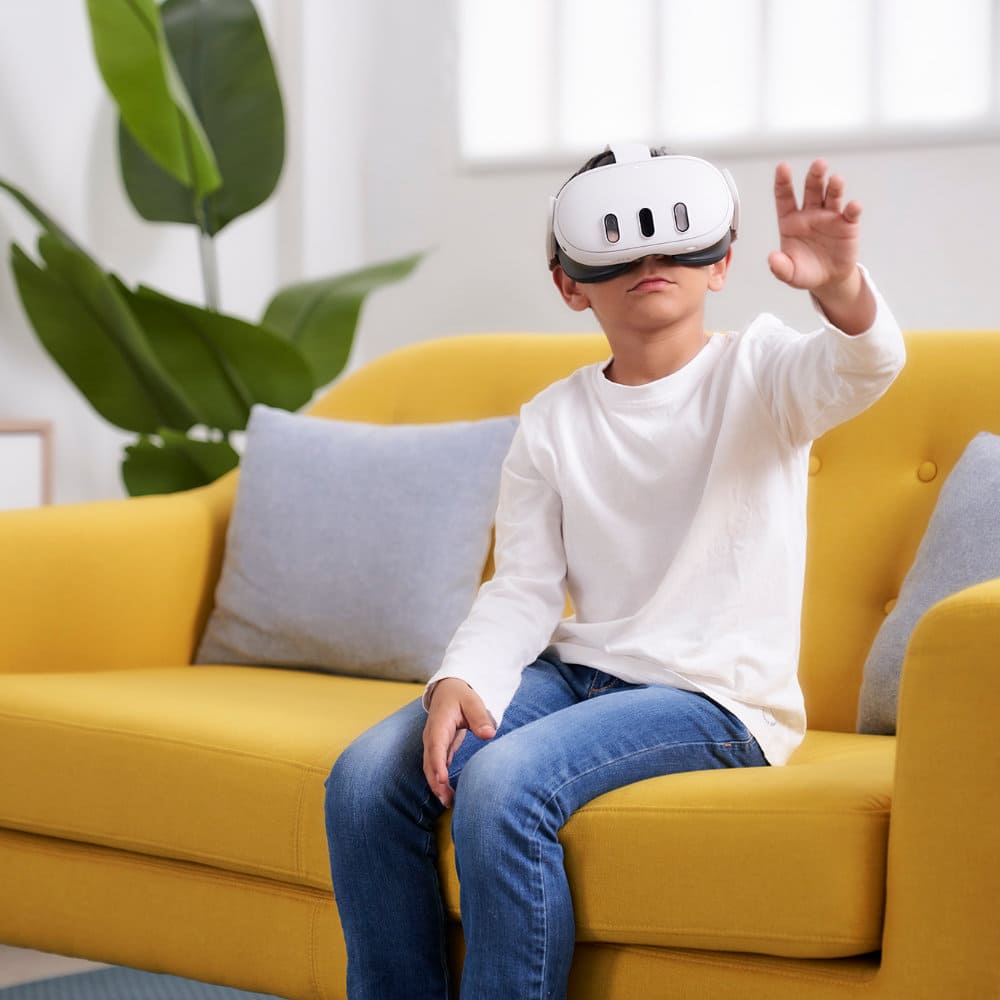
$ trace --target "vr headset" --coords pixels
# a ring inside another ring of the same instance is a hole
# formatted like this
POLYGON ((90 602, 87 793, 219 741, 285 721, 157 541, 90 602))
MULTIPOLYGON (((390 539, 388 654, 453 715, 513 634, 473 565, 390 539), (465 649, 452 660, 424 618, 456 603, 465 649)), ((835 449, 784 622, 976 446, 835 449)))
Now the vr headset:
POLYGON ((677 155, 653 156, 644 144, 631 143, 608 146, 616 162, 588 170, 569 179, 551 201, 548 235, 548 254, 550 270, 559 264, 570 278, 582 283, 602 282, 623 273, 638 260, 649 255, 668 255, 676 263, 691 266, 706 266, 722 259, 737 236, 740 210, 738 192, 730 173, 696 157, 677 155))

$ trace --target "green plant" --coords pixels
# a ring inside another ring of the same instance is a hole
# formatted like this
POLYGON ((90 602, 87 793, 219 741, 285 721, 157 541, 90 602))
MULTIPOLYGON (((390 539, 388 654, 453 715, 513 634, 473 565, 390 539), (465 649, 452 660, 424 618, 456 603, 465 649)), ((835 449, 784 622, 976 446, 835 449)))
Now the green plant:
POLYGON ((186 223, 197 227, 206 306, 182 302, 142 284, 133 289, 105 269, 23 191, 0 179, 0 185, 41 225, 37 261, 13 243, 11 264, 20 299, 41 344, 104 419, 139 436, 126 447, 120 469, 130 495, 176 491, 209 483, 239 463, 229 435, 245 427, 254 402, 295 410, 341 373, 348 360, 362 304, 369 291, 410 274, 422 255, 384 262, 349 273, 291 286, 276 293, 257 324, 220 312, 214 238, 230 222, 266 201, 275 189, 284 160, 284 119, 281 95, 267 41, 252 0, 102 0, 87 0, 93 47, 103 79, 119 110, 119 159, 125 190, 136 211, 149 221, 186 223))

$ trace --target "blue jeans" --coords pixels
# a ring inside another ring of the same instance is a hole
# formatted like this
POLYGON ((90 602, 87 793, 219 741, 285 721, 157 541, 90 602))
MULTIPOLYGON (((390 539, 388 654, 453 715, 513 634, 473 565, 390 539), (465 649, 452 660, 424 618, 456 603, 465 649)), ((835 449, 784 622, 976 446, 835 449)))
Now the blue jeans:
MULTIPOLYGON (((650 777, 691 770, 768 765, 757 743, 739 719, 705 695, 663 686, 630 684, 589 667, 563 663, 551 647, 528 668, 494 738, 484 742, 468 731, 448 770, 455 794, 452 822, 466 953, 461 983, 461 1000, 554 1000, 565 997, 575 938, 573 909, 558 833, 573 812, 602 793, 650 777)), ((333 887, 348 950, 347 989, 349 1000, 445 1000, 449 994, 444 910, 438 876, 435 825, 444 808, 428 787, 422 768, 425 711, 417 699, 359 736, 337 760, 326 783, 326 821, 333 887)))

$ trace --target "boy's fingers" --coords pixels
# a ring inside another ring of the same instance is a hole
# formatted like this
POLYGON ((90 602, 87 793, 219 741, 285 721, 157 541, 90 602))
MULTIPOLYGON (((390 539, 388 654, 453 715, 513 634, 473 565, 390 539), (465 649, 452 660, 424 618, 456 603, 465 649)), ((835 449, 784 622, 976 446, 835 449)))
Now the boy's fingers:
POLYGON ((463 741, 466 733, 466 729, 459 729, 456 733, 449 748, 446 759, 446 766, 450 768, 454 755, 463 741))
POLYGON ((844 218, 851 223, 855 223, 860 219, 862 212, 862 204, 855 200, 848 203, 843 212, 844 218))
POLYGON ((463 713, 471 729, 477 737, 485 740, 491 738, 497 733, 492 718, 479 696, 471 693, 463 699, 462 705, 463 713))
POLYGON ((777 213, 779 218, 791 212, 796 211, 797 206, 792 178, 792 171, 789 163, 783 162, 777 166, 775 173, 775 183, 774 190, 777 213))
POLYGON ((456 731, 446 720, 442 723, 430 718, 424 732, 424 774, 429 786, 437 797, 444 803, 451 789, 448 780, 446 757, 448 748, 456 731))
POLYGON ((827 168, 825 161, 818 159, 813 162, 807 174, 804 187, 803 209, 822 207, 823 201, 825 176, 827 168))
POLYGON ((824 201, 824 207, 837 213, 841 213, 843 206, 842 200, 845 189, 845 183, 843 178, 839 175, 833 175, 829 181, 824 201))

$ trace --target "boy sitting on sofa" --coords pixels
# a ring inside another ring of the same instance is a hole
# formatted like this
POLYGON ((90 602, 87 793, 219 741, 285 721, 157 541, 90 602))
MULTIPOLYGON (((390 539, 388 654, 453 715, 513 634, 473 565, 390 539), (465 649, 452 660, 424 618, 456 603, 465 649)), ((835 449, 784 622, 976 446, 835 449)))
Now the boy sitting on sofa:
POLYGON ((781 248, 768 257, 775 278, 810 293, 824 323, 806 336, 764 313, 741 332, 706 334, 705 299, 725 284, 738 227, 739 197, 729 174, 702 160, 624 143, 590 159, 553 199, 548 262, 557 289, 571 310, 592 309, 609 341, 612 356, 550 385, 521 408, 519 425, 503 465, 495 527, 495 574, 483 587, 422 696, 360 736, 338 759, 327 782, 328 835, 334 891, 346 940, 349 1000, 448 997, 445 919, 436 867, 435 824, 442 811, 454 805, 452 821, 466 951, 460 995, 471 1000, 564 998, 575 943, 573 908, 558 835, 571 813, 601 794, 653 776, 711 768, 784 765, 803 737, 807 720, 797 674, 805 558, 808 460, 812 439, 866 409, 886 391, 906 362, 901 330, 858 258, 860 204, 844 201, 845 183, 819 159, 810 167, 799 206, 787 163, 776 168, 775 193, 781 248), (567 587, 576 613, 562 619, 567 587))

